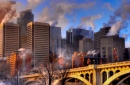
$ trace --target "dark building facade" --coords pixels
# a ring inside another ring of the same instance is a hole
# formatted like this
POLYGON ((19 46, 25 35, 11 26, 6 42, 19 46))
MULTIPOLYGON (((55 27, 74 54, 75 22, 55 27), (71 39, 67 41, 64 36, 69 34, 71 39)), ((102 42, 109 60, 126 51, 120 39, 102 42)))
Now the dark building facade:
POLYGON ((100 40, 101 38, 106 36, 109 31, 111 27, 104 27, 102 28, 98 31, 99 32, 94 33, 94 49, 96 49, 96 50, 100 49, 100 40))
POLYGON ((125 47, 125 42, 124 38, 121 38, 117 35, 113 35, 115 36, 108 36, 101 38, 100 44, 101 42, 100 49, 100 53, 102 58, 106 58, 108 63, 120 61, 121 61, 125 60, 123 59, 125 47))
POLYGON ((79 41, 79 52, 85 52, 85 53, 89 51, 89 50, 93 50, 94 48, 93 40, 88 38, 83 38, 83 39, 79 41))
POLYGON ((60 47, 61 49, 61 27, 59 27, 51 26, 50 29, 50 49, 51 51, 56 53, 57 52, 60 47))
POLYGON ((69 29, 66 33, 66 42, 67 50, 71 51, 72 54, 74 51, 79 51, 79 41, 83 39, 84 38, 88 38, 93 39, 93 31, 89 30, 81 29, 77 28, 79 29, 69 29))
POLYGON ((27 45, 26 41, 27 43, 27 25, 29 22, 33 22, 34 20, 34 15, 33 15, 31 10, 24 10, 26 11, 21 11, 20 14, 19 18, 17 20, 17 24, 21 25, 20 26, 20 32, 21 30, 20 37, 20 43, 21 41, 20 46, 22 48, 26 48, 26 43, 27 45))
POLYGON ((66 39, 61 39, 61 47, 62 49, 66 49, 66 39))
POLYGON ((124 60, 130 60, 130 48, 125 48, 124 60))

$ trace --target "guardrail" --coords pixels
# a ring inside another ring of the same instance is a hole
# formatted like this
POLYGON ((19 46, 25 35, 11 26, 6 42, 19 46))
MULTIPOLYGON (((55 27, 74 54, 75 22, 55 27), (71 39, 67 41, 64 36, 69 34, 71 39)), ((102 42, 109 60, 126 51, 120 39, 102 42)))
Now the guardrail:
POLYGON ((105 68, 112 67, 125 66, 130 65, 130 61, 125 61, 121 62, 118 62, 105 64, 97 65, 97 68, 105 68))

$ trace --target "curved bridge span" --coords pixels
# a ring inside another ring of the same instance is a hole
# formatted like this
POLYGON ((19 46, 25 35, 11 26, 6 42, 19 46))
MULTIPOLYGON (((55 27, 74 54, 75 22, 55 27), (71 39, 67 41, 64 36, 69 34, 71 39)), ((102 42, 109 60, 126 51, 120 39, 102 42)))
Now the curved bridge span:
MULTIPOLYGON (((68 75, 65 77, 69 79, 70 78, 74 78, 79 80, 83 82, 87 85, 111 85, 109 84, 117 85, 115 84, 119 85, 122 84, 125 79, 130 78, 130 61, 123 61, 125 62, 120 62, 112 63, 97 65, 91 65, 83 67, 76 68, 70 69, 68 71, 68 75)), ((25 75, 18 77, 26 80, 25 81, 27 84, 30 81, 38 81, 38 77, 39 78, 43 77, 38 74, 31 74, 29 75, 25 75)))

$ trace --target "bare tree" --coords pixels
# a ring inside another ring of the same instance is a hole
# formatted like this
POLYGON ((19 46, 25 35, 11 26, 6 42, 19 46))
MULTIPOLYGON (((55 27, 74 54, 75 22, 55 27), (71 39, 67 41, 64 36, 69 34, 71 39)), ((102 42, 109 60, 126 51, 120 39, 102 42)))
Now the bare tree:
POLYGON ((10 79, 8 78, 11 78, 10 72, 10 68, 8 64, 6 64, 6 61, 2 61, 4 60, 0 61, 0 78, 1 80, 5 80, 5 81, 10 79))

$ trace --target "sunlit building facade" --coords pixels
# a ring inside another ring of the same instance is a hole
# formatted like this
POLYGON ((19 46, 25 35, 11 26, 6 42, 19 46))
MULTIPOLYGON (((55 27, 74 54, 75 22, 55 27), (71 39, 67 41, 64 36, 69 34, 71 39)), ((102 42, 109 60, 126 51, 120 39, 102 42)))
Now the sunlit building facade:
POLYGON ((40 63, 44 63, 49 60, 49 55, 50 41, 50 28, 49 24, 45 23, 37 22, 30 22, 29 24, 28 22, 27 29, 27 48, 31 50, 33 53, 34 59, 33 57, 34 62, 34 66, 35 66, 40 63))
POLYGON ((20 38, 20 32, 19 25, 11 23, 3 23, 5 24, 1 24, 0 27, 0 57, 5 57, 9 55, 16 50, 18 50, 20 47, 20 41, 19 36, 20 38))

